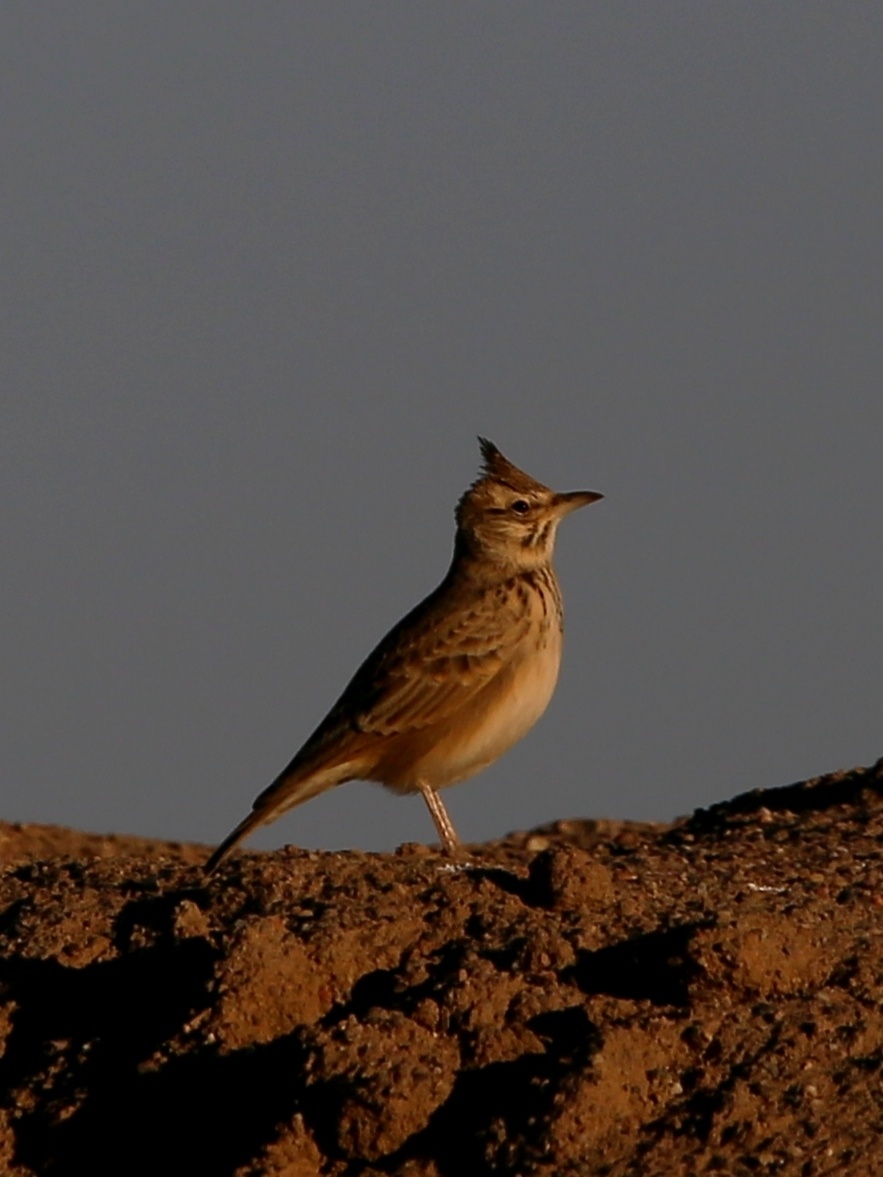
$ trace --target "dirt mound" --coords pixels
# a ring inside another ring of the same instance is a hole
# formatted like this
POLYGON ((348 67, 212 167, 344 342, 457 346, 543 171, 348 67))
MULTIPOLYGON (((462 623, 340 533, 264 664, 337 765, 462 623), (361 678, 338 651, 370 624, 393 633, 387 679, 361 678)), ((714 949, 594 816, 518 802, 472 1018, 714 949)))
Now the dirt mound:
POLYGON ((404 846, 395 854, 285 852, 237 857, 208 884, 198 868, 204 849, 22 826, 0 828, 0 998, 0 1173, 30 1175, 362 1175, 603 1174, 613 1177, 685 1174, 876 1174, 883 1165, 883 760, 877 766, 736 799, 668 826, 568 821, 471 851, 471 863, 455 868, 427 847, 404 846))

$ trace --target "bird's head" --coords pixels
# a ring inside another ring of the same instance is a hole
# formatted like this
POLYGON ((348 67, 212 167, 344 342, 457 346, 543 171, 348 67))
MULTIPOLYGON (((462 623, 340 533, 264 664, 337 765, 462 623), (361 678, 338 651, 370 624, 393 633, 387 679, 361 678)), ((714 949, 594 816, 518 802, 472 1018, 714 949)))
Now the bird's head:
POLYGON ((460 499, 456 511, 458 548, 474 558, 492 561, 517 570, 543 566, 551 561, 557 527, 562 518, 573 510, 601 499, 602 494, 591 491, 555 492, 516 467, 487 439, 479 438, 483 462, 481 474, 460 499))

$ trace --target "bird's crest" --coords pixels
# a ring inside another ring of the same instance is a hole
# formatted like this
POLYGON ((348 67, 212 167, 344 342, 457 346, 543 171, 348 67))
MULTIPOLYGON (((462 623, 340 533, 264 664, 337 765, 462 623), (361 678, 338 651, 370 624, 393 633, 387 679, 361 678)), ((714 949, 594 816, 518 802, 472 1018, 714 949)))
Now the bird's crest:
POLYGON ((509 461, 496 446, 488 438, 478 437, 482 458, 482 473, 469 490, 477 489, 488 479, 505 485, 516 492, 542 491, 548 489, 509 461))

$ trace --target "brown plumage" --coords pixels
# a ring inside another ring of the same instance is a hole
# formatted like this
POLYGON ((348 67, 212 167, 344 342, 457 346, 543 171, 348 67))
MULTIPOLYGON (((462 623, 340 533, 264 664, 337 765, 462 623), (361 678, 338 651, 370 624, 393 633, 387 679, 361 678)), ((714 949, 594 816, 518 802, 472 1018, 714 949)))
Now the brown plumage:
POLYGON ((365 660, 331 711, 273 783, 256 798, 252 811, 221 844, 205 865, 210 873, 250 832, 330 787, 354 779, 377 781, 400 793, 422 792, 446 851, 453 854, 459 842, 437 790, 479 773, 526 733, 546 708, 555 686, 561 654, 562 610, 560 591, 551 563, 557 525, 564 515, 603 496, 586 491, 557 494, 510 463, 491 442, 480 438, 483 472, 461 498, 456 511, 457 528, 452 563, 442 583, 395 626, 365 660))

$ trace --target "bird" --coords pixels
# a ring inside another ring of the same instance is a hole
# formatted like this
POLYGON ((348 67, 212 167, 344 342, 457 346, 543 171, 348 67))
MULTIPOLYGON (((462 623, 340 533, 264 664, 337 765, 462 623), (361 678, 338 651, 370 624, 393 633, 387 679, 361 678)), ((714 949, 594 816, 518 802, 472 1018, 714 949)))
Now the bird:
POLYGON ((490 440, 479 437, 482 469, 457 503, 453 556, 447 573, 437 588, 400 620, 367 657, 327 715, 290 762, 254 801, 252 810, 221 843, 204 865, 210 875, 245 837, 292 808, 346 781, 376 781, 401 794, 422 793, 445 853, 459 855, 460 842, 438 790, 470 778, 491 764, 528 732, 546 709, 555 688, 561 658, 563 625, 562 598, 552 559, 558 525, 567 514, 604 497, 596 491, 555 492, 511 463, 490 440))

